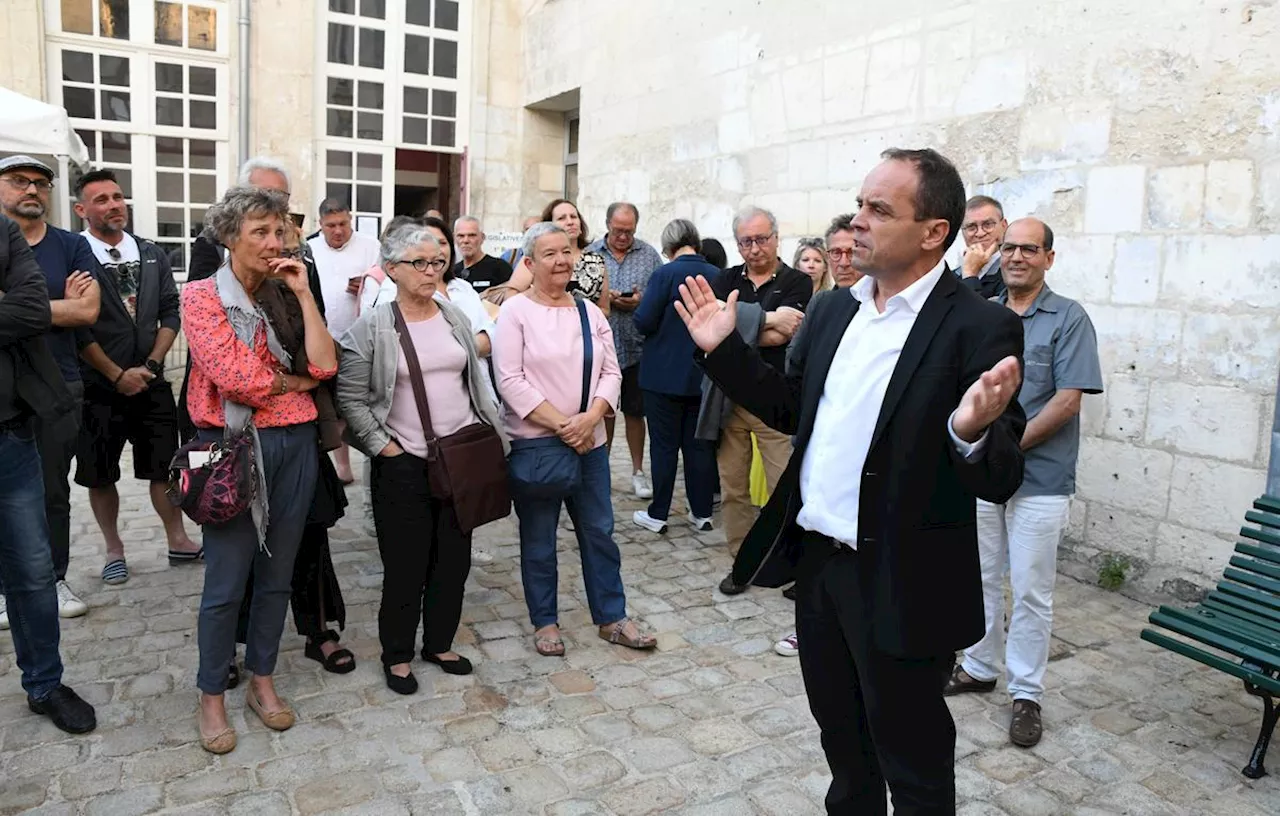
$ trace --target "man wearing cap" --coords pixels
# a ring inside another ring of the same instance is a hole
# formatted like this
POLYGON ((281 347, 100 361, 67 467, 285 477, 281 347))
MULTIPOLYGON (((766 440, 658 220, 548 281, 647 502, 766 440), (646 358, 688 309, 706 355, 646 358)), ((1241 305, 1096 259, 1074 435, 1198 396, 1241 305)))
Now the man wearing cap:
MULTIPOLYGON (((100 290, 95 276, 96 262, 85 238, 46 223, 55 172, 43 162, 22 154, 0 159, 0 210, 18 225, 45 277, 52 314, 52 325, 45 338, 75 404, 74 422, 48 423, 35 418, 36 440, 43 472, 45 514, 47 518, 60 617, 69 618, 85 614, 88 608, 67 583, 70 541, 69 471, 76 448, 83 391, 76 337, 78 327, 89 327, 99 318, 100 290)), ((9 628, 5 599, 0 595, 0 630, 9 628)))

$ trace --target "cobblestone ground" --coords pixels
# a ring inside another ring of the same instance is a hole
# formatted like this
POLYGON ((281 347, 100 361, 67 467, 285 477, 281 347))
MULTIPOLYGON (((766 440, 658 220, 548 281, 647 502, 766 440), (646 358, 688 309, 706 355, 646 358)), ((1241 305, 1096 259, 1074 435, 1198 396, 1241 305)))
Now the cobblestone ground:
MULTIPOLYGON (((162 534, 139 483, 126 484, 124 521, 132 577, 124 587, 108 588, 97 579, 103 546, 82 491, 76 493, 71 581, 92 608, 87 617, 64 622, 62 640, 68 682, 97 706, 100 728, 89 737, 68 737, 26 710, 8 635, 0 633, 0 814, 272 814, 333 812, 380 814, 753 814, 817 814, 829 779, 795 659, 776 656, 770 646, 793 625, 793 605, 771 589, 728 599, 714 589, 729 565, 719 532, 696 536, 681 520, 663 538, 632 526, 625 463, 615 459, 615 508, 630 609, 661 636, 657 654, 638 654, 598 640, 587 613, 571 533, 561 531, 561 594, 567 658, 550 660, 534 654, 519 581, 517 540, 508 521, 493 525, 477 537, 497 560, 472 572, 457 649, 477 663, 474 676, 452 678, 423 663, 414 666, 424 689, 408 699, 388 692, 380 674, 375 624, 381 569, 374 542, 364 535, 358 487, 349 516, 332 534, 334 558, 346 595, 349 619, 345 638, 360 666, 349 675, 330 675, 305 657, 289 623, 278 672, 279 687, 299 711, 299 725, 282 735, 267 731, 243 706, 243 691, 230 692, 228 705, 241 742, 232 754, 215 759, 196 744, 195 621, 203 567, 168 568, 162 534)), ((1004 692, 952 701, 958 728, 957 779, 963 814, 1260 814, 1280 812, 1280 785, 1273 778, 1251 783, 1239 774, 1255 737, 1259 705, 1235 682, 1137 640, 1147 607, 1064 578, 1059 584, 1053 661, 1047 673, 1046 738, 1031 752, 1007 744, 1008 700, 1004 692)))

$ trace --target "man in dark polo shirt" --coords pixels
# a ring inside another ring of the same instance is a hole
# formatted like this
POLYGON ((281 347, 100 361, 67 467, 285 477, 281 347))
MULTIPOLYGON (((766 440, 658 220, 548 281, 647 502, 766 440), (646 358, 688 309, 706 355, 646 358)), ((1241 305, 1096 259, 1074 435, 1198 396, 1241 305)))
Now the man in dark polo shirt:
POLYGON ((999 249, 1006 291, 997 299, 1021 316, 1025 339, 1024 378, 1018 399, 1028 419, 1021 442, 1025 463, 1021 487, 1007 503, 999 505, 977 500, 977 522, 985 607, 986 636, 964 652, 963 662, 955 668, 944 693, 989 692, 995 688, 1002 650, 1012 705, 1010 740, 1022 748, 1036 745, 1042 734, 1041 704, 1052 622, 1052 593, 1056 576, 1056 554, 1067 524, 1078 458, 1082 394, 1101 394, 1103 384, 1094 327, 1081 304, 1052 292, 1043 279, 1054 261, 1053 232, 1045 223, 1028 217, 1009 225, 999 249), (1014 598, 1006 645, 1004 641, 1004 601, 1003 576, 1007 566, 1014 598))
MULTIPOLYGON (((85 238, 46 223, 55 172, 46 164, 28 156, 18 155, 0 160, 0 210, 18 224, 45 277, 51 307, 52 325, 45 338, 76 406, 73 422, 46 423, 36 418, 35 427, 43 474, 45 513, 47 517, 60 617, 71 618, 86 614, 88 608, 67 583, 70 547, 70 467, 76 451, 83 388, 76 335, 98 319, 100 308, 100 288, 95 275, 97 263, 85 238)), ((8 627, 7 617, 0 608, 0 629, 8 627)))
POLYGON ((483 292, 492 286, 504 284, 511 278, 512 268, 506 261, 486 254, 483 249, 485 235, 480 221, 474 216, 464 215, 456 220, 454 226, 454 238, 460 259, 453 269, 454 276, 469 282, 476 292, 483 292))
MULTIPOLYGON (((787 349, 798 328, 813 291, 812 281, 808 276, 783 263, 778 256, 779 239, 777 221, 770 211, 750 206, 732 220, 735 239, 744 263, 728 269, 714 281, 713 290, 719 300, 724 301, 732 291, 737 291, 739 304, 758 304, 765 314, 757 344, 764 362, 785 373, 787 349)), ((750 475, 752 456, 752 434, 756 438, 765 471, 768 489, 772 493, 791 455, 792 447, 790 437, 771 428, 741 407, 735 405, 722 428, 717 457, 721 483, 723 524, 730 555, 736 555, 757 514, 750 497, 750 475)), ((738 594, 747 589, 745 585, 736 584, 730 575, 721 582, 720 589, 726 594, 738 594)))

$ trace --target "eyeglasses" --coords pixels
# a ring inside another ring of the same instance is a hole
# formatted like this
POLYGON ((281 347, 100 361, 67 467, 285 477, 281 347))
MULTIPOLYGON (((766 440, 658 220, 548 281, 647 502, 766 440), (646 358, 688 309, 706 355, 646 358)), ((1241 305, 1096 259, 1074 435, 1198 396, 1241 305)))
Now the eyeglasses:
POLYGON ((12 175, 4 177, 5 181, 14 188, 19 191, 24 191, 33 185, 40 192, 46 192, 52 189, 53 182, 43 179, 31 179, 21 176, 15 176, 12 175))
POLYGON ((740 250, 746 250, 757 246, 763 248, 770 240, 774 238, 775 233, 771 233, 763 237, 749 237, 737 239, 736 243, 740 250))
POLYGON ((393 265, 409 265, 419 272, 426 272, 428 268, 438 273, 444 272, 448 265, 448 261, 442 258, 438 258, 433 260, 419 258, 411 260, 399 260, 394 262, 393 265))
POLYGON ((120 261, 122 258, 122 254, 118 248, 114 247, 109 247, 107 250, 108 256, 114 261, 120 261))
POLYGON ((1016 252, 1020 250, 1023 257, 1028 259, 1037 257, 1043 248, 1037 245, 1004 243, 1000 247, 1000 253, 1002 257, 1008 258, 1012 258, 1016 252))
POLYGON ((975 235, 981 232, 991 232, 1000 222, 995 219, 988 219, 981 222, 972 222, 962 225, 962 231, 967 235, 975 235))
POLYGON ((303 251, 299 248, 290 250, 291 249, 282 250, 280 257, 293 260, 301 260, 303 257, 303 251))
POLYGON ((842 258, 847 259, 851 259, 853 254, 853 248, 833 248, 827 250, 828 255, 834 259, 838 259, 842 258))

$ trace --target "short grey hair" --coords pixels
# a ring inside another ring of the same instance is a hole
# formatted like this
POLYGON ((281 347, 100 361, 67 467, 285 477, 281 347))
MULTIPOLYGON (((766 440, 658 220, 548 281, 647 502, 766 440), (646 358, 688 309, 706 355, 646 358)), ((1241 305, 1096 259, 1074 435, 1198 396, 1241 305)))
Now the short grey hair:
POLYGON ((524 257, 533 259, 536 247, 536 243, 539 238, 554 234, 562 234, 568 239, 567 232, 558 225, 552 222, 539 222, 528 229, 525 233, 522 240, 522 253, 524 257))
POLYGON ((669 257, 673 256, 675 252, 682 248, 688 247, 697 252, 701 252, 701 239, 695 224, 688 219, 678 218, 671 221, 662 231, 660 241, 663 253, 669 257))
POLYGON ((291 178, 285 166, 280 161, 264 156, 256 156, 248 160, 241 166, 238 180, 238 184, 242 186, 250 186, 250 176, 256 171, 267 171, 277 173, 285 179, 287 186, 291 187, 291 178))
POLYGON ((739 211, 734 217, 732 221, 732 231, 736 240, 738 234, 738 230, 742 223, 760 216, 764 216, 768 221, 773 234, 778 234, 778 223, 774 214, 769 210, 755 206, 749 206, 739 211))
POLYGON ((826 230, 824 237, 827 242, 837 233, 842 232, 854 232, 853 225, 855 214, 851 213, 846 213, 835 216, 826 230))
POLYGON ((388 230, 380 243, 380 260, 383 266, 402 260, 410 249, 419 244, 426 243, 440 250, 440 244, 436 237, 423 225, 416 222, 396 226, 388 230))
POLYGON ((227 190, 222 199, 206 211, 204 222, 204 234, 206 238, 225 246, 231 246, 238 237, 246 219, 276 216, 283 221, 289 221, 289 196, 281 191, 249 186, 236 186, 227 190))
POLYGON ((478 231, 483 231, 483 227, 479 218, 472 215, 463 215, 454 220, 454 228, 456 232, 458 224, 465 222, 474 223, 476 226, 478 231))
POLYGON ((621 209, 629 209, 632 213, 638 225, 640 219, 640 215, 638 209, 634 204, 624 201, 617 201, 608 205, 606 212, 606 224, 612 221, 615 214, 621 209))
POLYGON ((351 212, 351 208, 348 203, 338 198, 332 197, 328 197, 323 200, 319 207, 319 218, 322 219, 329 215, 343 213, 347 213, 351 212))

